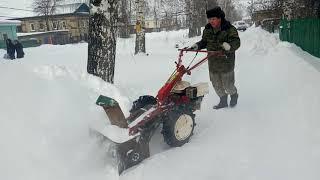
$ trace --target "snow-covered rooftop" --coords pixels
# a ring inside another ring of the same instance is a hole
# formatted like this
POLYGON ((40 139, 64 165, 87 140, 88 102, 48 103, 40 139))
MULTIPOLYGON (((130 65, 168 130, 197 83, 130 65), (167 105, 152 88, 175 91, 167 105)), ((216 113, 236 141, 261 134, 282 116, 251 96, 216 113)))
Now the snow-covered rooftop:
POLYGON ((21 23, 21 21, 17 20, 10 20, 4 19, 0 19, 0 26, 3 25, 20 25, 21 23))
POLYGON ((20 37, 24 36, 35 35, 47 33, 62 32, 67 32, 70 30, 55 30, 51 31, 39 32, 23 33, 17 33, 17 36, 20 37))
POLYGON ((68 4, 58 5, 56 8, 56 10, 54 14, 64 14, 73 13, 84 3, 74 3, 72 4, 68 4))

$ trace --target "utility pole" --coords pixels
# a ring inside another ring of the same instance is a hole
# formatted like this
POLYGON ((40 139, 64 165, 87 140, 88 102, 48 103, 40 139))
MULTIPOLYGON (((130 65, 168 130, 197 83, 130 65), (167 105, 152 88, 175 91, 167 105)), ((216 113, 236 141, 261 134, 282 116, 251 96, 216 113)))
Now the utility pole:
POLYGON ((145 22, 144 11, 144 7, 145 5, 144 0, 137 0, 135 1, 136 7, 136 37, 135 50, 135 54, 142 53, 146 53, 145 46, 145 22))

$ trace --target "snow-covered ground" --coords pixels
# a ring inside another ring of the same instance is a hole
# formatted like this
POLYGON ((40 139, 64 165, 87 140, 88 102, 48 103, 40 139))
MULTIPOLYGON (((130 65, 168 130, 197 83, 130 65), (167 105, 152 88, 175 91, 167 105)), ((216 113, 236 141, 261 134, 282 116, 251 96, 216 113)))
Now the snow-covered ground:
MULTIPOLYGON (((174 47, 177 42, 182 48, 199 40, 199 38, 187 39, 187 31, 152 33, 146 35, 148 56, 144 55, 134 56, 134 39, 119 39, 117 50, 115 85, 111 85, 86 73, 87 44, 81 44, 57 46, 45 45, 38 47, 25 49, 26 58, 13 61, 0 59, 0 179, 15 180, 93 180, 145 180, 171 179, 178 180, 216 180, 318 180, 320 176, 319 168, 320 164, 320 90, 319 71, 306 61, 320 62, 319 58, 312 57, 294 45, 284 42, 280 42, 277 36, 266 32, 258 28, 252 28, 240 34, 242 45, 236 55, 236 82, 239 92, 239 105, 234 109, 213 110, 212 106, 219 101, 210 85, 210 94, 205 97, 201 111, 197 112, 197 124, 194 135, 189 143, 179 148, 170 148, 164 143, 160 134, 155 134, 151 144, 152 156, 139 165, 128 170, 119 177, 107 162, 103 146, 89 132, 90 127, 103 127, 109 124, 102 108, 94 104, 99 94, 116 98, 127 115, 133 101, 140 95, 149 94, 154 96, 172 72, 178 53, 174 47)), ((207 65, 205 64, 185 78, 193 83, 209 82, 207 65)), ((194 55, 190 53, 184 58, 190 61, 194 55)), ((5 50, 0 50, 0 57, 4 56, 5 50)))

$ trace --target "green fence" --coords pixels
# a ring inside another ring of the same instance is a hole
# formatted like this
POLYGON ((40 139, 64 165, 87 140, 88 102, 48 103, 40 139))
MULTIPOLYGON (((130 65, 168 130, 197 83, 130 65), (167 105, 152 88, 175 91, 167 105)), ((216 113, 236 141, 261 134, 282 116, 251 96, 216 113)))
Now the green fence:
MULTIPOLYGON (((33 47, 39 46, 41 45, 39 41, 35 39, 30 39, 28 40, 20 40, 20 41, 24 48, 33 47)), ((6 49, 6 45, 4 41, 2 40, 0 40, 0 49, 6 49)))
POLYGON ((302 19, 290 20, 290 21, 283 19, 280 23, 280 30, 279 34, 282 41, 287 41, 293 43, 294 43, 299 46, 304 50, 315 56, 320 57, 320 19, 318 18, 316 19, 302 19))
POLYGON ((39 46, 41 45, 38 40, 34 39, 31 39, 27 40, 20 40, 20 41, 24 48, 30 47, 34 47, 39 46))

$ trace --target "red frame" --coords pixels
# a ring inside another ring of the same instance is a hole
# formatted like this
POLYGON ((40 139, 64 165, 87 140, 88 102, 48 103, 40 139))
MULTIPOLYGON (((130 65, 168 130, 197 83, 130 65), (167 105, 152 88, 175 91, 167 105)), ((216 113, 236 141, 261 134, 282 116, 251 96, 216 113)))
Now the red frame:
MULTIPOLYGON (((177 82, 182 80, 182 78, 186 73, 191 76, 191 71, 202 64, 207 61, 210 56, 225 56, 225 54, 221 51, 213 51, 197 50, 179 49, 180 53, 179 54, 178 62, 176 62, 176 69, 174 73, 173 73, 165 84, 166 85, 162 86, 158 93, 156 97, 158 102, 157 107, 142 119, 142 120, 132 127, 129 127, 129 135, 133 135, 137 133, 139 131, 139 127, 140 127, 145 124, 145 122, 152 120, 155 117, 161 113, 162 113, 169 110, 174 104, 175 103, 167 103, 171 101, 170 100, 169 97, 170 93, 174 87, 177 82), (184 52, 196 52, 207 53, 207 56, 200 60, 199 62, 192 66, 187 68, 186 69, 184 65, 182 65, 182 57, 184 52)), ((182 98, 180 103, 184 103, 190 100, 186 97, 185 97, 183 98, 182 98)))
POLYGON ((170 81, 171 77, 169 79, 166 83, 158 92, 157 96, 157 100, 159 105, 164 104, 174 86, 177 82, 182 80, 182 78, 186 73, 189 75, 191 75, 191 71, 202 64, 207 61, 210 56, 225 56, 223 52, 221 51, 213 51, 197 50, 179 49, 180 53, 179 54, 178 62, 177 63, 175 72, 177 73, 174 78, 170 81), (182 57, 184 52, 197 52, 208 53, 208 55, 202 59, 197 63, 194 65, 190 67, 186 68, 182 64, 182 57))

